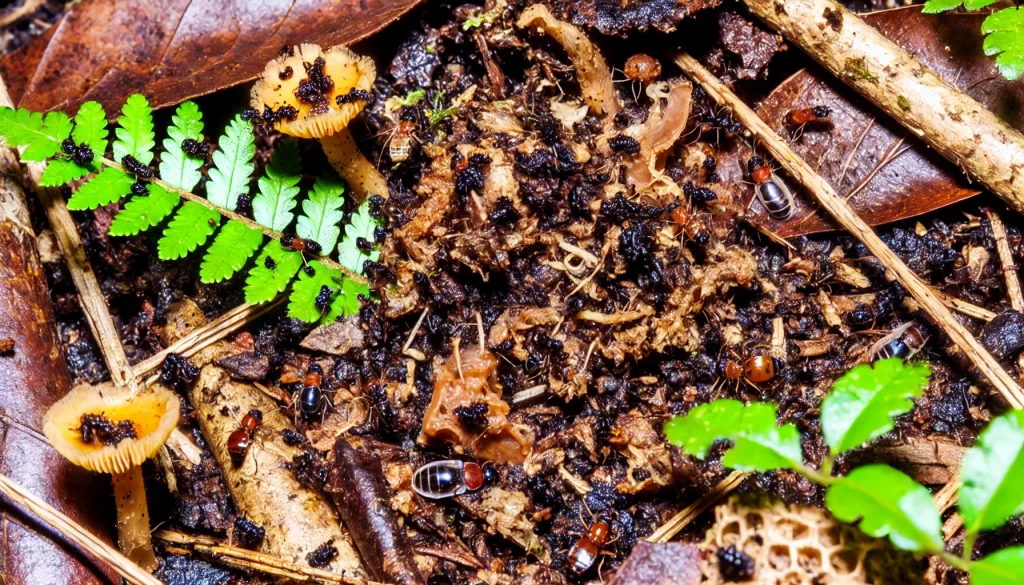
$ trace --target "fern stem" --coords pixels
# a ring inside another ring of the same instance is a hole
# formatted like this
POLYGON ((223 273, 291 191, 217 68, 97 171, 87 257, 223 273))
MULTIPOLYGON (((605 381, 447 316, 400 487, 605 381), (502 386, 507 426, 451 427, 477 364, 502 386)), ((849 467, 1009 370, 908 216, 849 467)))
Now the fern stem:
MULTIPOLYGON (((266 237, 276 240, 281 240, 282 234, 228 209, 217 206, 204 198, 174 186, 154 177, 149 181, 188 200, 202 205, 229 219, 240 222, 250 228, 260 230, 266 237)), ((341 271, 345 277, 362 284, 369 284, 366 278, 350 270, 333 260, 325 256, 318 256, 314 259, 320 261, 326 267, 341 271)), ((122 165, 108 158, 100 156, 96 159, 103 165, 130 174, 122 165)))

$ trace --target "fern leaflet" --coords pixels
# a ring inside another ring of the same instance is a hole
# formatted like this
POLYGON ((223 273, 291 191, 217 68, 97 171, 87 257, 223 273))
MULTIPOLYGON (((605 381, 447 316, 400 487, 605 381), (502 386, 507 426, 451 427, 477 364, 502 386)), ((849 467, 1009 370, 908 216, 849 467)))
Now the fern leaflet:
POLYGON ((79 179, 92 172, 89 168, 78 164, 71 160, 56 158, 49 161, 40 177, 39 184, 42 186, 59 186, 72 181, 79 179))
POLYGON ((156 184, 151 183, 147 185, 149 195, 135 197, 125 205, 123 209, 114 218, 109 229, 109 234, 115 236, 132 236, 147 230, 158 224, 171 214, 180 201, 179 195, 171 192, 156 184))
POLYGON ((341 265, 358 274, 363 274, 363 264, 368 260, 375 262, 379 259, 380 253, 377 249, 367 252, 359 247, 358 242, 360 237, 371 245, 375 241, 374 230, 381 223, 371 215, 369 209, 369 201, 364 201, 350 219, 349 224, 345 226, 345 236, 338 246, 339 261, 341 265))
POLYGON ((115 129, 116 139, 113 144, 114 159, 119 162, 128 154, 147 166, 152 162, 155 143, 155 137, 152 111, 146 98, 140 94, 132 94, 127 100, 122 109, 122 115, 117 119, 119 127, 115 129))
POLYGON ((108 167, 80 187, 67 202, 68 209, 74 211, 93 209, 119 200, 130 193, 134 179, 120 170, 108 167))
POLYGON ((215 168, 210 170, 209 175, 210 179, 206 186, 208 199, 217 206, 233 210, 237 207, 238 196, 248 193, 250 176, 255 168, 252 159, 255 153, 254 136, 251 124, 237 115, 226 128, 225 135, 220 138, 217 151, 212 155, 215 168))
MULTIPOLYGON (((105 154, 108 142, 108 135, 106 114, 99 102, 89 101, 81 105, 74 120, 75 125, 71 136, 75 144, 87 144, 97 156, 105 154)), ((98 163, 94 162, 90 166, 95 172, 99 170, 98 163)))
POLYGON ((208 250, 201 264, 200 273, 201 281, 205 283, 214 283, 231 278, 258 249, 263 240, 263 233, 259 230, 253 229, 236 220, 230 220, 218 234, 213 243, 208 250))
POLYGON ((264 247, 246 281, 245 292, 245 299, 247 303, 254 304, 264 303, 274 299, 278 294, 284 290, 302 265, 302 258, 301 253, 284 249, 278 240, 273 240, 264 247))
POLYGON ((359 296, 370 298, 370 290, 368 285, 356 281, 350 278, 343 278, 340 293, 335 297, 331 304, 330 312, 324 318, 324 322, 332 322, 341 316, 358 314, 361 306, 359 296))
POLYGON ((277 144, 269 164, 266 168, 265 175, 258 180, 259 193, 251 200, 254 219, 261 224, 276 231, 284 231, 291 223, 294 217, 293 210, 296 204, 296 197, 299 192, 298 184, 300 180, 300 164, 296 141, 289 139, 282 139, 277 144))
POLYGON ((313 190, 309 195, 307 200, 303 202, 302 208, 305 215, 299 217, 296 227, 296 232, 299 237, 315 241, 320 245, 322 250, 333 250, 341 232, 338 226, 344 215, 341 209, 344 202, 342 195, 344 187, 338 180, 324 177, 319 177, 314 184, 313 190))
POLYGON ((164 151, 161 156, 159 167, 161 179, 171 185, 190 192, 202 178, 201 169, 203 161, 189 156, 183 151, 182 142, 189 139, 199 142, 203 140, 202 130, 204 126, 202 115, 194 101, 187 101, 178 106, 176 113, 172 118, 172 125, 168 130, 168 137, 162 141, 164 151))
POLYGON ((4 106, 0 111, 0 133, 11 147, 27 147, 20 157, 23 162, 40 162, 52 157, 60 151, 62 142, 70 136, 72 128, 69 118, 61 112, 50 112, 46 116, 23 109, 15 110, 4 106))
POLYGON ((168 225, 158 243, 158 257, 162 260, 170 260, 183 258, 204 243, 215 230, 222 216, 215 210, 193 201, 186 201, 168 225))
POLYGON ((983 44, 983 48, 986 55, 991 56, 996 55, 995 63, 998 70, 1005 78, 1013 80, 1019 78, 1024 71, 1024 12, 1015 7, 1002 9, 991 14, 983 21, 982 32, 987 35, 983 44))

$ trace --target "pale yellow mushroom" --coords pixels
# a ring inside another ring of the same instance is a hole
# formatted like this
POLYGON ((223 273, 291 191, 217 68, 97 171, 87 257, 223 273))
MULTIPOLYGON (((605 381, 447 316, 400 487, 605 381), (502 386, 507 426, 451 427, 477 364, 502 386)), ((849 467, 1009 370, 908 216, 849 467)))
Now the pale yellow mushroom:
POLYGON ((282 133, 301 138, 315 138, 319 140, 328 160, 343 178, 360 202, 372 194, 387 198, 389 194, 386 181, 376 168, 359 150, 348 128, 349 122, 363 110, 365 99, 375 79, 375 66, 370 58, 359 56, 341 45, 324 51, 316 44, 301 44, 268 63, 261 79, 256 82, 251 91, 251 107, 262 113, 268 108, 275 113, 288 112, 294 115, 279 117, 274 126, 282 133))
POLYGON ((43 420, 43 432, 54 448, 74 464, 95 472, 111 473, 117 513, 118 545, 123 553, 142 568, 151 571, 158 566, 151 542, 149 517, 141 467, 144 461, 155 455, 176 427, 179 418, 180 402, 174 393, 162 387, 154 386, 133 395, 110 384, 96 386, 82 385, 75 388, 48 410, 43 420), (113 424, 129 421, 135 437, 123 437, 117 444, 106 444, 98 439, 85 440, 82 430, 85 415, 100 415, 113 424))

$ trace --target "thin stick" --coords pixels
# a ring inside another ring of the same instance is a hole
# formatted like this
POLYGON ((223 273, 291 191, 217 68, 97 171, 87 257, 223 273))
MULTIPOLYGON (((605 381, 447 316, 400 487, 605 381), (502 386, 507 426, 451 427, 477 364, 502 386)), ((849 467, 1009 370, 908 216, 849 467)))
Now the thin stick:
POLYGON ((417 320, 406 341, 402 348, 403 355, 407 351, 408 351, 415 339, 415 336, 427 315, 429 310, 429 306, 426 306, 417 320))
POLYGON ((207 555, 227 564, 248 568, 268 574, 287 577, 299 581, 307 582, 311 581, 349 585, 388 585, 374 581, 370 581, 328 571, 297 565, 279 557, 223 544, 210 537, 196 536, 169 530, 160 530, 153 533, 154 538, 170 543, 187 547, 195 552, 207 555))
POLYGON ((993 312, 986 309, 954 297, 949 296, 932 288, 932 292, 950 309, 967 316, 988 322, 998 316, 993 312))
MULTIPOLYGON (((281 240, 282 232, 277 232, 233 211, 217 206, 207 199, 169 184, 158 178, 153 178, 149 181, 188 200, 204 206, 231 220, 237 221, 252 229, 259 230, 270 239, 281 240)), ((345 276, 362 284, 368 284, 366 278, 353 272, 326 256, 318 256, 315 258, 329 268, 341 271, 345 276)), ((116 169, 129 174, 123 166, 110 159, 99 155, 96 160, 105 166, 116 169)))
POLYGON ((841 225, 862 242, 875 257, 895 276, 927 313, 971 360, 981 373, 1013 408, 1024 408, 1024 392, 991 355, 951 313, 934 293, 872 230, 827 183, 746 105, 714 76, 689 55, 681 53, 674 59, 681 69, 704 87, 710 96, 717 101, 731 106, 737 119, 746 126, 784 168, 813 194, 818 201, 841 225))
POLYGON ((485 349, 486 345, 485 340, 485 332, 482 320, 482 314, 478 311, 475 315, 478 331, 478 336, 480 349, 481 353, 485 349))
POLYGON ((160 581, 133 563, 119 552, 99 539, 77 523, 28 491, 5 475, 0 474, 0 492, 16 504, 23 507, 55 530, 90 554, 107 564, 126 580, 135 585, 161 585, 160 581))
POLYGON ((1024 174, 1017 171, 1024 158, 1024 137, 968 95, 940 78, 906 51, 834 0, 743 0, 752 12, 848 85, 880 108, 943 156, 974 177, 1018 211, 1024 213, 1024 174))
POLYGON ((703 496, 676 514, 645 539, 649 542, 656 543, 664 543, 669 541, 685 527, 705 511, 737 488, 746 477, 745 473, 738 471, 732 471, 729 475, 703 496))
POLYGON ((987 208, 985 212, 989 220, 1004 275, 1009 300, 1013 309, 1019 312, 1024 312, 1024 296, 1011 250, 1008 243, 1005 227, 997 213, 987 208))

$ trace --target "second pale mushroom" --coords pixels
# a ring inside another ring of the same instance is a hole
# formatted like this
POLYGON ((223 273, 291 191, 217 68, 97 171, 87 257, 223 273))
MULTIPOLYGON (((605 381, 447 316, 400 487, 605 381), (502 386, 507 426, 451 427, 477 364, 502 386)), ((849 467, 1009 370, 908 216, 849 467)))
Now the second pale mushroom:
POLYGON ((348 127, 349 122, 360 113, 371 96, 369 92, 375 79, 375 68, 371 59, 359 56, 341 45, 324 51, 316 44, 301 44, 268 63, 262 76, 253 87, 251 93, 251 106, 259 112, 282 133, 300 138, 317 138, 320 142, 327 158, 360 202, 373 194, 388 198, 387 182, 374 165, 360 152, 348 127))

